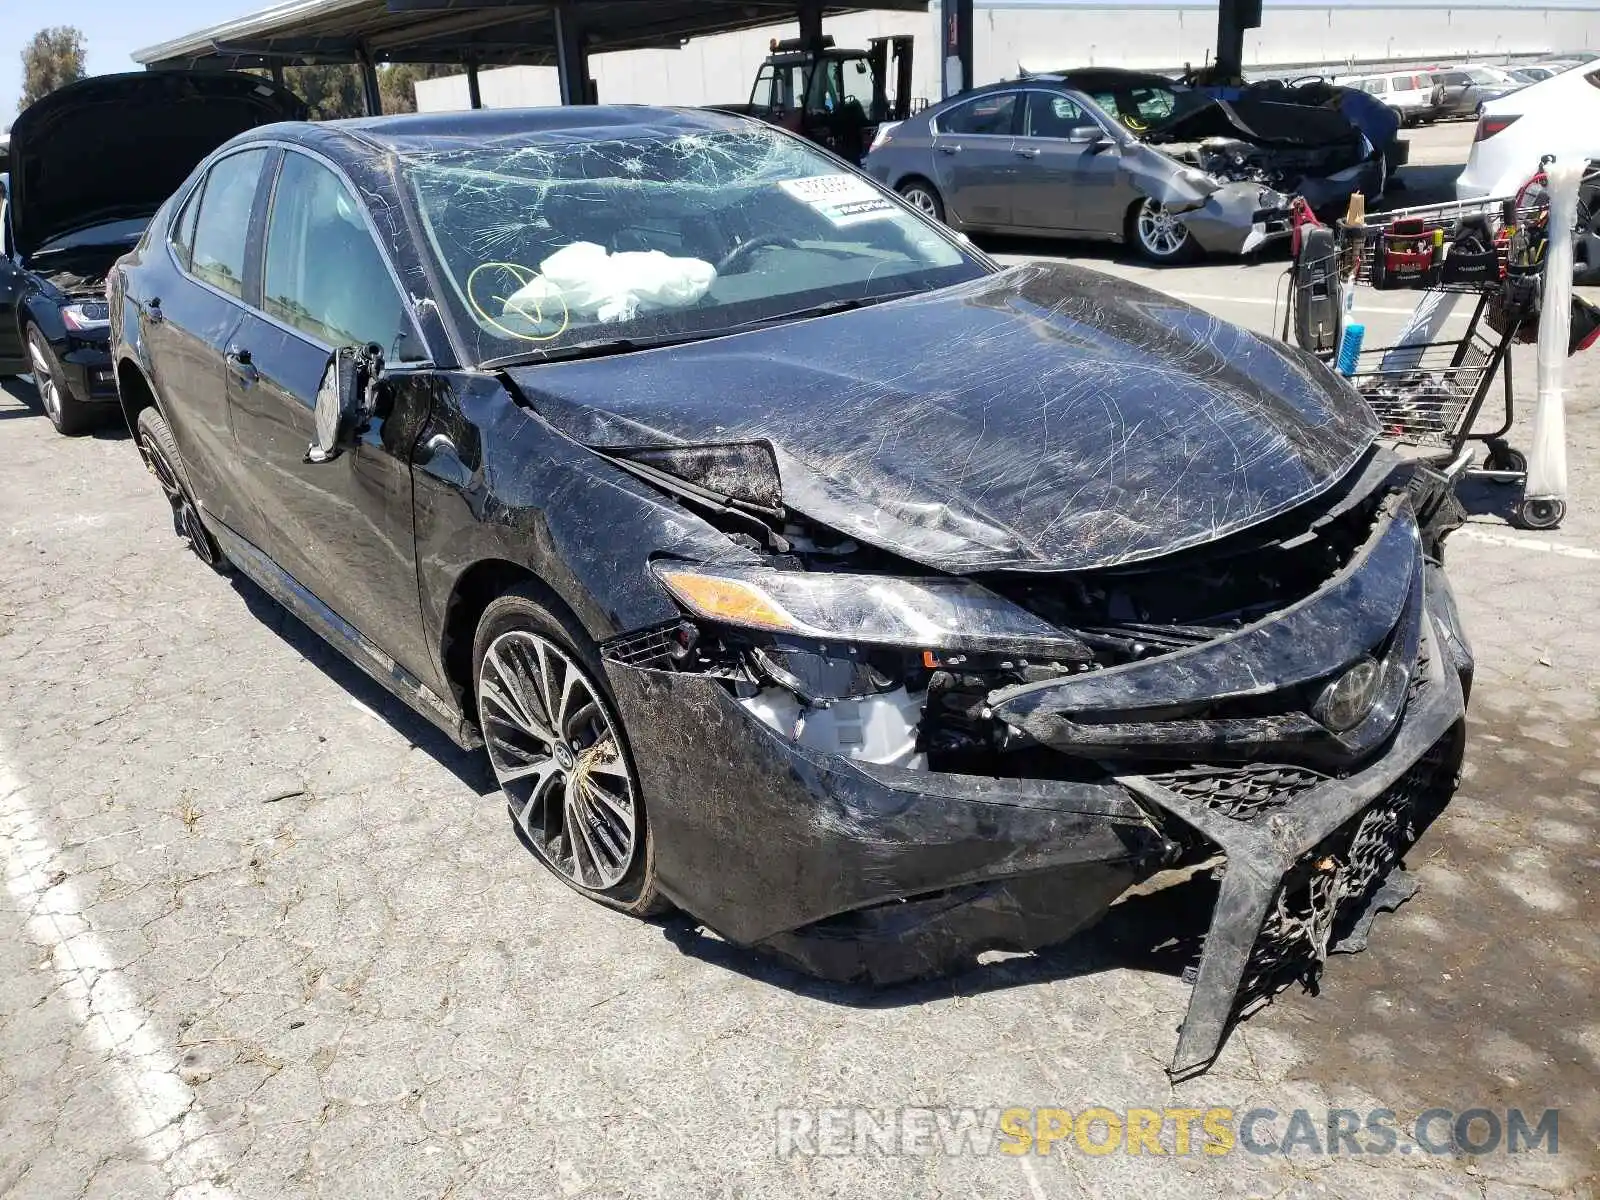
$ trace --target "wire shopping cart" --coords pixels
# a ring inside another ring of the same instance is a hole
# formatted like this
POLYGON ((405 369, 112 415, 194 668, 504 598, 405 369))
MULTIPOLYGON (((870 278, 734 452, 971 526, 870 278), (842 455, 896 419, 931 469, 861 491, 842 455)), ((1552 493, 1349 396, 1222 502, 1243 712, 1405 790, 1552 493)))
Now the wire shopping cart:
MULTIPOLYGON (((1337 354, 1346 289, 1353 286, 1424 293, 1411 324, 1437 330, 1443 326, 1414 318, 1449 294, 1474 297, 1466 330, 1459 336, 1404 340, 1398 344, 1364 347, 1341 367, 1377 414, 1381 438, 1431 461, 1454 460, 1460 467, 1469 441, 1486 443, 1486 460, 1465 473, 1506 484, 1526 484, 1527 458, 1505 441, 1515 417, 1511 345, 1535 337, 1540 308, 1544 251, 1547 242, 1548 202, 1540 187, 1542 169, 1516 195, 1395 209, 1326 227, 1302 213, 1295 230, 1291 296, 1283 334, 1332 362, 1337 354), (1498 384, 1504 413, 1493 430, 1480 429, 1479 417, 1498 384)), ((1551 528, 1565 515, 1558 506, 1525 499, 1517 510, 1518 523, 1534 528, 1551 528)))

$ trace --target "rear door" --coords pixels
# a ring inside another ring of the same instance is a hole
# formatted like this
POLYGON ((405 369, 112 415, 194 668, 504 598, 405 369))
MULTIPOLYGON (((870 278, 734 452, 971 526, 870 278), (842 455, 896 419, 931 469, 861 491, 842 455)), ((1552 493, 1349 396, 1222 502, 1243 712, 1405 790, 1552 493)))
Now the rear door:
POLYGON ((1022 128, 1014 144, 1017 180, 1012 188, 1014 226, 1043 231, 1116 233, 1132 196, 1122 171, 1120 154, 1105 145, 1103 130, 1083 106, 1064 94, 1031 89, 1023 94, 1022 128))
POLYGON ((431 658, 423 644, 413 533, 411 453, 426 412, 380 412, 369 424, 355 449, 324 463, 306 463, 305 454, 314 437, 314 401, 329 358, 337 346, 379 345, 391 372, 414 370, 426 362, 424 345, 355 188, 331 162, 288 148, 266 203, 259 294, 228 347, 228 395, 241 462, 256 512, 257 545, 320 601, 417 675, 426 675, 431 658))
POLYGON ((942 112, 931 120, 933 169, 948 215, 963 225, 985 228, 1007 227, 1013 224, 1011 188, 1017 175, 1013 143, 1020 107, 1020 94, 1015 91, 986 93, 942 112))
POLYGON ((182 273, 175 285, 150 301, 143 326, 155 387, 178 444, 195 498, 211 514, 236 531, 248 527, 249 517, 229 416, 223 360, 232 335, 243 318, 255 202, 274 151, 258 145, 216 159, 190 193, 164 236, 182 273))

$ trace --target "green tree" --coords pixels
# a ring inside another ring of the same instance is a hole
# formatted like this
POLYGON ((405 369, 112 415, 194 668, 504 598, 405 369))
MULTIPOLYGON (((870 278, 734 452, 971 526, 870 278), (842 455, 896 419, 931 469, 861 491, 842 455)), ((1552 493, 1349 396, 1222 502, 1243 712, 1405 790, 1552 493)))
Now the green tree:
POLYGON ((416 111, 415 84, 420 81, 462 73, 462 67, 452 64, 418 63, 396 63, 379 68, 379 84, 385 113, 408 113, 416 111))
POLYGON ((312 120, 331 120, 364 115, 363 97, 359 69, 351 64, 322 64, 310 66, 287 68, 284 73, 286 86, 307 103, 312 120))
POLYGON ((43 29, 36 33, 22 51, 23 85, 20 107, 25 108, 44 96, 85 76, 85 50, 83 33, 72 26, 57 26, 43 29))

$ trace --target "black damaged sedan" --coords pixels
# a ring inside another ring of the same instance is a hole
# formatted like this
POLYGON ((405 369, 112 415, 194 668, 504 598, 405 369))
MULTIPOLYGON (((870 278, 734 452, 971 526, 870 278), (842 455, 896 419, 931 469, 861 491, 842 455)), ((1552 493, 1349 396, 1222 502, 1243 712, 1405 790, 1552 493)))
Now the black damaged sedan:
POLYGON ((786 132, 713 113, 576 107, 269 126, 227 143, 170 199, 110 281, 114 350, 123 408, 182 533, 205 560, 253 579, 463 746, 485 745, 521 840, 580 894, 636 915, 676 905, 724 937, 829 978, 889 982, 957 968, 986 948, 1028 949, 1059 941, 1098 918, 1125 889, 1171 869, 1211 868, 1221 884, 1174 1070, 1203 1068, 1239 1006, 1317 968, 1329 949, 1404 889, 1393 867, 1447 801, 1456 780, 1472 661, 1438 557, 1451 512, 1446 479, 1375 447, 1376 422, 1350 386, 1309 357, 1149 290, 1084 270, 1036 264, 1002 270, 862 176, 786 132))

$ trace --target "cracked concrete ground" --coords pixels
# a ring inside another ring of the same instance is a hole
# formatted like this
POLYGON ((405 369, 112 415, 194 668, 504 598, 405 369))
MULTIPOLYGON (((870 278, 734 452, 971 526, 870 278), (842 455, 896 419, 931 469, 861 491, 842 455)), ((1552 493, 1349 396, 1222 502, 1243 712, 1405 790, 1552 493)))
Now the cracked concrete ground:
MULTIPOLYGON (((1188 993, 1157 931, 1121 914, 1076 944, 879 996, 811 983, 701 937, 683 922, 639 923, 581 901, 518 847, 480 756, 458 752, 252 587, 211 574, 173 537, 165 506, 126 437, 56 438, 21 382, 0 398, 0 832, 13 904, 0 907, 0 1195, 7 1197, 420 1197, 904 1195, 1063 1198, 1094 1195, 1535 1197, 1594 1194, 1600 1119, 1600 907, 1594 884, 1600 829, 1600 638, 1588 622, 1597 605, 1600 355, 1578 360, 1569 402, 1574 510, 1564 530, 1534 538, 1505 528, 1495 488, 1475 491, 1473 526, 1450 543, 1450 566, 1480 661, 1465 782, 1449 810, 1411 857, 1425 888, 1407 907, 1379 921, 1368 953, 1331 960, 1319 997, 1289 993, 1239 1026, 1210 1075, 1172 1087, 1163 1072, 1188 993), (1429 1156, 1404 1139, 1392 1155, 1085 1156, 1068 1140, 1049 1155, 778 1156, 775 1110, 854 1106, 1276 1109, 1392 1108, 1406 1125, 1426 1108, 1562 1109, 1559 1154, 1429 1156)), ((1152 279, 1227 317, 1266 329, 1280 263, 1217 265, 1151 275, 1074 246, 1095 265, 1152 279)), ((1531 394, 1532 356, 1521 355, 1523 400, 1531 394)))

